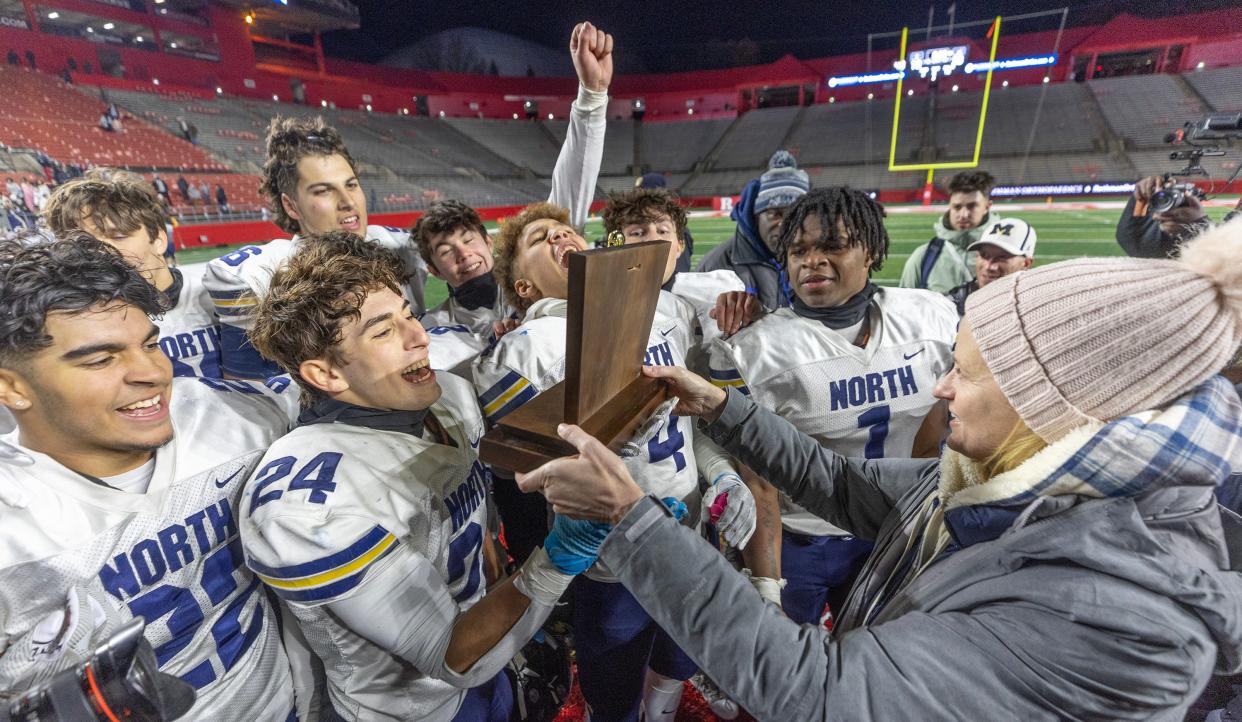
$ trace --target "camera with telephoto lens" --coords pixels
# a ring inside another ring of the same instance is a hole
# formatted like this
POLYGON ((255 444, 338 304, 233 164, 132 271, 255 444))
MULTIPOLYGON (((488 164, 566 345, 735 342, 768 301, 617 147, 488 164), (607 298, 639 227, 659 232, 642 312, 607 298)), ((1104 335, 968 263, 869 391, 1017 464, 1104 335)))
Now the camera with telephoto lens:
POLYGON ((126 720, 133 722, 162 722, 182 717, 195 703, 195 688, 178 678, 159 672, 154 652, 143 636, 144 623, 142 617, 135 617, 123 626, 84 662, 57 673, 47 682, 6 701, 0 701, 0 722, 85 722, 126 720))
POLYGON ((1171 174, 1165 174, 1160 188, 1152 194, 1149 203, 1150 210, 1156 214, 1164 214, 1187 203, 1187 199, 1192 197, 1200 201, 1206 198, 1206 194, 1193 183, 1176 182, 1171 174))

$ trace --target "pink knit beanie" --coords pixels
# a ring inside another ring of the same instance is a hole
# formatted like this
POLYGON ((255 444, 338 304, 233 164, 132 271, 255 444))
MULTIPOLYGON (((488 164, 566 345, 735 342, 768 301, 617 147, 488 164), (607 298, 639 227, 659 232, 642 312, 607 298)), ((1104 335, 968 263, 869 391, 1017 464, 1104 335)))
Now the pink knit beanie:
POLYGON ((1187 243, 1178 260, 1152 260, 1118 257, 1069 260, 1014 274, 991 283, 968 297, 965 314, 984 360, 1010 403, 1030 429, 1050 443, 1089 420, 1106 421, 1138 411, 1158 408, 1223 370, 1242 343, 1242 222, 1241 218, 1209 230, 1187 243))

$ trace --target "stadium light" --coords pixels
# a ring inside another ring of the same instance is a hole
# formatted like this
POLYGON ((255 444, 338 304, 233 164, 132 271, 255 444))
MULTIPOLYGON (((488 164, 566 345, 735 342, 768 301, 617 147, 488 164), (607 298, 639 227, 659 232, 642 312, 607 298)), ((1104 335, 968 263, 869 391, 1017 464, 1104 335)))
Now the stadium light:
POLYGON ((170 42, 170 48, 175 49, 178 47, 176 42, 175 41, 171 41, 173 42, 170 42))
POLYGON ((368 112, 372 111, 372 105, 367 103, 365 107, 368 112))
POLYGON ((831 103, 835 103, 835 96, 830 96, 829 101, 828 101, 831 105, 831 103))
POLYGON ((554 118, 554 114, 552 113, 548 113, 547 116, 547 120, 553 120, 554 118))
POLYGON ((94 33, 95 31, 93 27, 89 26, 86 27, 86 32, 90 33, 94 33))
POLYGON ((219 95, 223 94, 223 90, 222 87, 217 86, 216 89, 216 93, 219 95))
POLYGON ((1005 88, 1009 87, 1009 82, 1010 81, 1006 80, 1002 82, 1002 87, 1006 87, 1005 88))
POLYGON ((114 29, 115 25, 113 23, 109 22, 105 23, 102 27, 106 30, 110 30, 114 29))
POLYGON ((1196 69, 1201 70, 1205 68, 1205 62, 1203 61, 1199 61, 1196 66, 1196 69))
POLYGON ((439 115, 440 118, 444 118, 446 115, 445 111, 441 110, 438 115, 439 115))
POLYGON ((914 90, 912 89, 908 89, 907 92, 907 96, 913 96, 914 94, 914 90))
POLYGON ((515 120, 519 119, 519 117, 518 113, 513 113, 512 117, 515 120))
POLYGON ((870 100, 874 99, 874 93, 868 93, 867 95, 867 99, 870 100))
POLYGON ((157 86, 160 85, 160 80, 157 78, 153 78, 152 83, 157 86))
POLYGON ((694 109, 692 108, 688 108, 687 113, 688 111, 688 115, 694 115, 694 109))
POLYGON ((1042 80, 1042 83, 1046 84, 1050 82, 1050 77, 1048 76, 1044 76, 1042 80))
POLYGON ((47 18, 50 19, 54 19, 52 20, 59 18, 60 16, 59 12, 55 11, 54 11, 47 13, 47 18))
POLYGON ((279 98, 277 94, 273 94, 272 97, 273 101, 279 102, 279 98))
POLYGON ((328 103, 326 99, 321 99, 321 107, 327 107, 328 103))
POLYGON ((959 85, 955 84, 951 87, 951 91, 955 93, 959 91, 959 85))

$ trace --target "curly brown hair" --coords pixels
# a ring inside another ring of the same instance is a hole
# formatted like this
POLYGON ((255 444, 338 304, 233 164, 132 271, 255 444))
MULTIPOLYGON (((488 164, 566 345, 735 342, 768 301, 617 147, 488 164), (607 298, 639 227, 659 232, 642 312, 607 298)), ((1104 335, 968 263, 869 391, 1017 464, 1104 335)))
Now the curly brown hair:
POLYGON ((105 233, 118 232, 128 235, 144 228, 153 242, 164 229, 167 219, 163 206, 153 188, 140 176, 129 172, 110 169, 93 169, 84 177, 70 181, 59 187, 50 197, 43 213, 50 229, 57 235, 84 229, 87 221, 98 230, 105 233))
POLYGON ((266 137, 266 157, 262 171, 260 192, 267 197, 273 216, 273 222, 288 233, 298 233, 300 229, 298 221, 287 214, 282 203, 282 194, 294 194, 299 180, 297 164, 304 157, 339 155, 345 159, 356 175, 357 169, 355 162, 349 153, 339 132, 324 121, 322 117, 300 118, 274 116, 270 122, 266 137))
POLYGON ((459 201, 453 200, 446 200, 431 205, 409 230, 411 238, 417 245, 421 256, 428 266, 434 267, 432 256, 433 249, 432 244, 435 238, 444 234, 450 234, 463 229, 474 230, 486 239, 488 235, 479 215, 473 208, 459 201))
POLYGON ((303 404, 308 405, 323 397, 323 392, 309 384, 300 374, 300 365, 308 359, 325 359, 339 366, 348 363, 339 350, 342 326, 348 321, 360 318, 360 309, 370 292, 386 288, 401 295, 402 262, 392 251, 347 231, 333 231, 321 234, 311 234, 300 240, 297 253, 273 275, 269 289, 256 308, 253 328, 248 332, 249 340, 262 356, 274 362, 293 377, 303 391, 303 404))
POLYGON ((493 276, 505 295, 506 302, 521 315, 532 303, 517 294, 515 284, 519 277, 515 272, 514 266, 522 233, 528 224, 541 219, 549 219, 568 224, 570 219, 568 210, 547 202, 539 202, 528 205, 516 215, 504 220, 494 241, 496 259, 493 269, 493 276))
POLYGON ((620 230, 628 224, 654 222, 666 218, 675 225, 676 235, 679 240, 684 240, 687 227, 687 215, 676 194, 663 188, 640 188, 629 191, 610 193, 607 204, 601 213, 606 235, 620 230))

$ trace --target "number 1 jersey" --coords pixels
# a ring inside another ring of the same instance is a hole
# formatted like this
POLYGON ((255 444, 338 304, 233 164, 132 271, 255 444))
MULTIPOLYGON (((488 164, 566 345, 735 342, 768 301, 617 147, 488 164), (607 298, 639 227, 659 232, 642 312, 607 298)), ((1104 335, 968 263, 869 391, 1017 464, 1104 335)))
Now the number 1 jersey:
MULTIPOLYGON (((935 401, 931 392, 938 379, 952 367, 952 348, 959 318, 951 302, 938 294, 922 290, 881 288, 874 297, 869 341, 864 349, 818 321, 800 317, 787 307, 770 313, 728 339, 716 340, 710 351, 711 381, 718 386, 736 388, 837 453, 858 458, 910 457, 916 434, 935 401)), ((782 523, 794 532, 816 536, 846 533, 795 505, 782 495, 782 523)))

